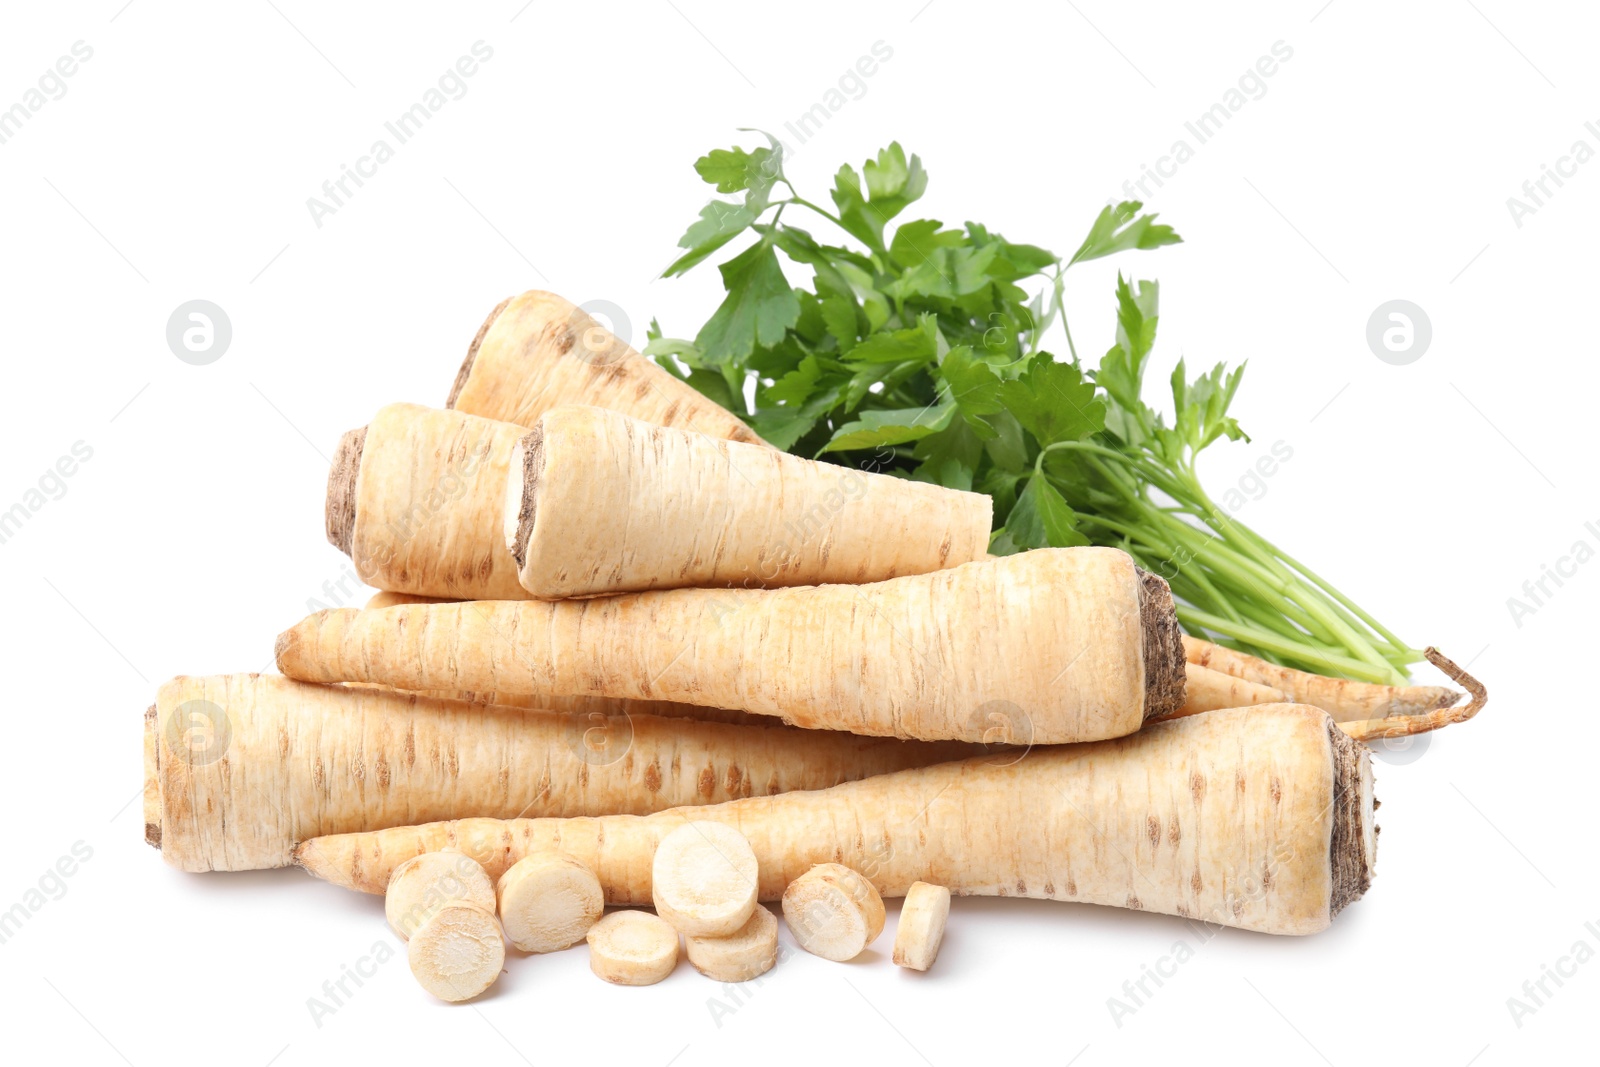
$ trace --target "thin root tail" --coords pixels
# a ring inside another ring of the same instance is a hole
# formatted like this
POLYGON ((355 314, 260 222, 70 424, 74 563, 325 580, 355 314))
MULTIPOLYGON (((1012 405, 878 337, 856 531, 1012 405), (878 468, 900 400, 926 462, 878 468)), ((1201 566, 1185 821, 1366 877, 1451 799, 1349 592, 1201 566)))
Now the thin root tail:
POLYGON ((1380 738, 1398 737, 1428 732, 1473 718, 1487 703, 1487 691, 1483 684, 1431 645, 1424 652, 1425 658, 1468 692, 1468 703, 1437 708, 1420 715, 1391 715, 1383 718, 1337 723, 1341 730, 1357 740, 1365 742, 1380 738))

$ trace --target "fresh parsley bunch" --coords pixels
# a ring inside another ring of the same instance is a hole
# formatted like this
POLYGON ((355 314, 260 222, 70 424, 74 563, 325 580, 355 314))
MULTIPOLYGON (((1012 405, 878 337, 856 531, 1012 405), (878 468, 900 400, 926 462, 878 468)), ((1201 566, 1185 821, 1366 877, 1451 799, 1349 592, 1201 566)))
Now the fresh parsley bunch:
POLYGON ((1014 243, 972 221, 956 229, 931 218, 894 221, 924 194, 928 179, 920 160, 895 142, 857 170, 845 164, 833 178, 832 211, 800 196, 784 173, 781 143, 769 136, 769 147, 717 149, 695 161, 696 172, 732 200, 711 200, 678 243, 685 251, 664 273, 682 275, 744 235, 755 239, 719 266, 727 296, 691 341, 665 338, 653 321, 646 351, 664 368, 739 415, 771 445, 992 496, 997 520, 990 551, 1004 554, 1037 547, 1100 544, 1124 549, 1171 584, 1186 629, 1275 662, 1372 681, 1397 682, 1421 655, 1319 577, 1216 506, 1197 479, 1195 457, 1218 439, 1249 440, 1228 411, 1244 372, 1221 365, 1191 380, 1181 360, 1171 378, 1172 424, 1142 400, 1145 369, 1158 325, 1158 285, 1118 278, 1116 339, 1093 372, 1082 368, 1063 310, 1064 279, 1073 264, 1180 242, 1179 236, 1132 200, 1102 209, 1079 248, 1067 259, 1034 245, 1014 243), (1058 361, 1040 342, 1059 319, 1071 358, 1058 361), (828 223, 832 244, 793 224, 800 211, 828 223), (812 271, 810 289, 791 286, 778 256, 812 271))

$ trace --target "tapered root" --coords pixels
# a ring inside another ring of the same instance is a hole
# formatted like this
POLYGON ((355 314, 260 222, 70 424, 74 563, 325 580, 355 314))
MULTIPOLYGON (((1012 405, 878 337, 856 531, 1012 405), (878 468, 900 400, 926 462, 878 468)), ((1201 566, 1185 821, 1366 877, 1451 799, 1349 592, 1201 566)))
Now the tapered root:
POLYGON ((1469 698, 1466 703, 1432 709, 1422 714, 1392 714, 1382 718, 1340 722, 1339 728, 1358 741, 1365 741, 1424 733, 1473 718, 1487 703, 1486 687, 1434 647, 1428 647, 1423 654, 1429 661, 1467 691, 1469 698))
POLYGON ((1310 704, 1324 709, 1337 721, 1357 721, 1396 716, 1416 716, 1453 705, 1462 697, 1458 691, 1439 686, 1398 686, 1363 682, 1331 677, 1280 666, 1235 650, 1186 635, 1182 638, 1187 662, 1283 692, 1285 700, 1310 704))
POLYGON ((515 297, 511 296, 504 299, 495 306, 478 330, 471 343, 445 403, 445 407, 451 409, 455 408, 457 399, 470 376, 480 348, 488 332, 501 314, 515 297))

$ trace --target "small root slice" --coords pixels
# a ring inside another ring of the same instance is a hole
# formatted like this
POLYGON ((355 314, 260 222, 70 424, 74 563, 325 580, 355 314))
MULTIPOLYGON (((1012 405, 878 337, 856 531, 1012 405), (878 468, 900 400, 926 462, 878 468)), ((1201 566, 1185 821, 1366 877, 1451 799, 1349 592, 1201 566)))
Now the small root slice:
POLYGON ((465 904, 493 914, 496 906, 494 886, 484 868, 473 858, 458 852, 430 852, 413 857, 396 868, 389 881, 385 897, 385 916, 392 930, 403 940, 409 939, 444 908, 459 904, 465 904))
POLYGON ((918 881, 908 889, 897 924, 892 956, 893 962, 898 966, 920 971, 927 971, 936 959, 941 945, 950 907, 951 895, 949 888, 918 881))
POLYGON ((767 907, 757 906, 743 927, 733 935, 723 938, 685 937, 686 955, 692 965, 702 974, 719 982, 736 983, 751 980, 769 971, 776 964, 778 945, 778 927, 776 918, 767 907))
POLYGON ((1465 704, 1439 707, 1422 714, 1391 714, 1381 718, 1337 722, 1340 729, 1360 742, 1423 733, 1472 719, 1487 703, 1487 692, 1484 685, 1435 648, 1429 646, 1424 654, 1429 661, 1467 691, 1470 699, 1465 704))
POLYGON ((523 857, 501 876, 497 890, 500 917, 508 939, 519 950, 536 953, 559 951, 580 942, 604 912, 604 897, 599 879, 590 868, 568 856, 552 852, 543 852, 523 857))
POLYGON ((729 937, 738 932, 747 922, 756 906, 758 887, 758 864, 747 838, 731 827, 715 822, 691 821, 664 837, 655 851, 652 868, 652 896, 659 916, 688 937, 729 937))
POLYGON ((846 962, 856 957, 882 933, 886 914, 881 895, 874 885, 855 870, 838 863, 824 863, 815 866, 788 885, 783 894, 782 907, 786 922, 800 947, 823 958, 838 962, 846 962))
POLYGON ((672 926, 658 916, 643 911, 627 910, 608 914, 592 927, 587 934, 591 969, 598 977, 613 984, 639 986, 655 984, 668 976, 676 965, 678 954, 678 933, 672 926))
POLYGON ((492 913, 467 904, 456 904, 444 908, 426 922, 410 939, 407 949, 410 970, 424 989, 439 999, 451 1002, 468 1001, 488 989, 497 979, 503 968, 505 951, 500 927, 492 913))

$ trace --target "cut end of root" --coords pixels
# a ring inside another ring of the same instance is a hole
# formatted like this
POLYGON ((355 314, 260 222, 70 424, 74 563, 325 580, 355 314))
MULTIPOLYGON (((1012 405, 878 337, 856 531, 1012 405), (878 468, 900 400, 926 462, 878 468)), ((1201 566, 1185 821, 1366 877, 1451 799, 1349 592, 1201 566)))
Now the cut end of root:
POLYGON ((1145 718, 1150 719, 1176 712, 1185 702, 1186 660, 1182 636, 1169 586, 1164 579, 1137 567, 1138 593, 1144 642, 1143 651, 1145 670, 1145 718))
POLYGON ((508 518, 512 507, 516 509, 515 525, 508 547, 520 572, 526 565, 528 546, 534 527, 538 495, 542 485, 544 468, 544 438, 542 422, 518 441, 513 459, 513 479, 509 486, 507 506, 508 518), (510 499, 510 494, 515 494, 515 500, 510 499), (519 456, 521 461, 519 466, 516 461, 519 456))
POLYGON ((459 395, 470 377, 478 352, 487 333, 514 297, 507 297, 494 308, 479 328, 471 343, 453 384, 445 405, 447 409, 455 408, 459 395))
POLYGON ((329 474, 325 507, 325 524, 328 541, 347 555, 351 554, 356 512, 356 491, 367 427, 363 426, 345 433, 340 440, 329 474))
POLYGON ((1439 707, 1422 714, 1395 714, 1383 718, 1339 723, 1340 728, 1357 741, 1368 741, 1380 738, 1399 737, 1428 732, 1473 718, 1487 703, 1487 687, 1431 645, 1423 652, 1426 659, 1468 692, 1468 701, 1464 704, 1439 707))
POLYGON ((1345 906, 1362 896, 1370 886, 1375 866, 1376 836, 1375 807, 1369 749, 1341 730, 1330 718, 1328 726, 1334 761, 1334 805, 1330 852, 1331 877, 1330 918, 1337 915, 1345 906))

